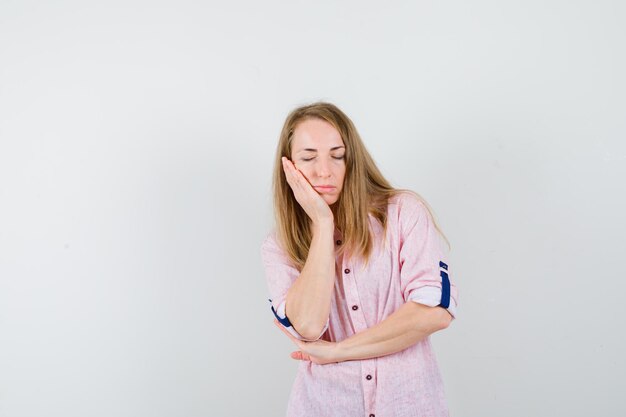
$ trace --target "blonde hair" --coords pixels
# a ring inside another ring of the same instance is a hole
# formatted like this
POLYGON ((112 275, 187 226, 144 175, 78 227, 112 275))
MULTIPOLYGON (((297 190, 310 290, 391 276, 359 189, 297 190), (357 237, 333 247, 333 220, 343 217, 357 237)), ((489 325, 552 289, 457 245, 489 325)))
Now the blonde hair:
POLYGON ((327 102, 317 102, 293 109, 286 118, 280 136, 276 152, 273 176, 274 211, 276 223, 276 235, 279 243, 298 270, 302 269, 306 261, 312 237, 311 220, 296 200, 284 174, 281 160, 283 156, 290 158, 294 130, 299 123, 307 119, 316 118, 330 123, 340 134, 345 146, 345 158, 346 170, 342 192, 336 203, 335 225, 343 233, 343 240, 338 253, 347 253, 351 256, 359 256, 367 262, 372 251, 373 241, 369 226, 369 214, 379 221, 385 231, 387 224, 387 206, 390 198, 401 192, 410 192, 423 202, 434 222, 436 229, 449 244, 435 219, 431 208, 421 196, 413 191, 394 188, 382 175, 363 143, 352 121, 336 106, 327 102))

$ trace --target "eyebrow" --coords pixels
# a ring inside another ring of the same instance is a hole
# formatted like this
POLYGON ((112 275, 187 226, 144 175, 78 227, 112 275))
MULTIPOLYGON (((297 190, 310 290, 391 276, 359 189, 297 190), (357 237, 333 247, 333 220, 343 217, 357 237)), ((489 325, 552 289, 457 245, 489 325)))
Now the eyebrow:
MULTIPOLYGON (((305 148, 298 151, 296 152, 317 152, 317 149, 311 148, 305 148)), ((337 146, 330 149, 330 151, 332 151, 340 149, 345 148, 345 146, 337 146)))

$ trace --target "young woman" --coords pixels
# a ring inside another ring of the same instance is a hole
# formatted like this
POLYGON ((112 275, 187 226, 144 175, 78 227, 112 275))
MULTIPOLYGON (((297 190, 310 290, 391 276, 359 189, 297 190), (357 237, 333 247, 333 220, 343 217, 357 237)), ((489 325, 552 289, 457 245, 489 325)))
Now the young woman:
POLYGON ((456 312, 458 293, 450 278, 449 266, 440 231, 426 202, 417 193, 393 188, 376 167, 351 120, 340 109, 329 103, 319 102, 292 110, 285 121, 278 144, 273 181, 276 229, 266 237, 261 250, 275 323, 299 347, 290 357, 301 361, 287 407, 287 417, 385 417, 448 416, 441 377, 429 339, 430 334, 448 327, 456 312))

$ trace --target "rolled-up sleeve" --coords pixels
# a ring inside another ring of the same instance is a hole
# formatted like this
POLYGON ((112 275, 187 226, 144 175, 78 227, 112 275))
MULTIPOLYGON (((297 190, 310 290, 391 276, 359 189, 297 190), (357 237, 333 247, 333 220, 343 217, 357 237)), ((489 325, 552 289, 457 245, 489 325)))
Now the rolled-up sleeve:
POLYGON ((405 302, 411 301, 433 307, 440 306, 447 309, 453 318, 457 318, 458 292, 456 285, 451 281, 451 274, 447 251, 444 248, 442 240, 425 205, 415 197, 409 195, 403 198, 399 216, 400 232, 400 272, 402 293, 405 302))
POLYGON ((322 331, 318 337, 314 339, 308 339, 299 334, 289 320, 285 312, 287 292, 300 274, 296 267, 291 263, 288 257, 285 253, 278 245, 274 234, 272 233, 266 238, 261 246, 261 253, 269 294, 270 309, 274 316, 287 331, 299 340, 308 341, 314 341, 320 339, 323 334, 328 329, 329 323, 328 319, 322 331))

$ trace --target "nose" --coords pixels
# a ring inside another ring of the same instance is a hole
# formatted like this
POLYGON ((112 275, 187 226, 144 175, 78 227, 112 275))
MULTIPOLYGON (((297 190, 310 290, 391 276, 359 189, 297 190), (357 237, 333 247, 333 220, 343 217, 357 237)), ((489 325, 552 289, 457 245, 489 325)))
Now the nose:
POLYGON ((330 175, 330 171, 329 162, 327 161, 323 158, 319 158, 317 162, 315 167, 317 176, 321 178, 329 177, 330 175))

